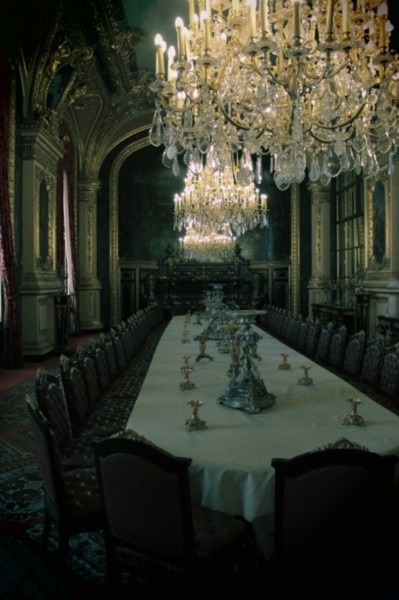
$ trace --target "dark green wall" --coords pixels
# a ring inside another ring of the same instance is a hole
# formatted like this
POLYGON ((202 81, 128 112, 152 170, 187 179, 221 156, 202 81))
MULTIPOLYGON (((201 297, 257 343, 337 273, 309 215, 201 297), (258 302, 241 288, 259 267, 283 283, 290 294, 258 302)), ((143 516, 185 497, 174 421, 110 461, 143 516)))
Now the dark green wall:
MULTIPOLYGON (((149 146, 128 157, 121 170, 119 184, 119 242, 120 256, 127 260, 142 261, 158 260, 164 257, 166 246, 178 247, 180 233, 173 228, 173 198, 175 193, 184 190, 184 172, 176 178, 171 170, 164 167, 161 161, 162 149, 149 146)), ((290 192, 281 192, 274 186, 269 172, 265 171, 262 183, 260 187, 262 193, 267 193, 269 200, 269 226, 264 228, 258 227, 242 236, 238 241, 242 249, 242 254, 246 259, 259 261, 286 260, 290 254, 290 192)))

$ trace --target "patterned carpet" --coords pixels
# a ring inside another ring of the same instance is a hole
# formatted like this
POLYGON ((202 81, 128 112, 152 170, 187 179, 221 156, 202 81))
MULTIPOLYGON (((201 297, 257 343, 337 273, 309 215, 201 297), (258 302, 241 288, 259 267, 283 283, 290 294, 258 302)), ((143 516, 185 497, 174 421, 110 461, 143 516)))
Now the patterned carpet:
MULTIPOLYGON (((56 539, 51 536, 49 552, 44 552, 40 542, 42 533, 44 502, 39 469, 34 456, 34 442, 24 395, 34 392, 35 380, 34 376, 0 396, 0 597, 11 600, 37 598, 104 598, 105 554, 101 532, 71 537, 69 556, 65 580, 61 581, 57 574, 56 539)), ((140 389, 152 357, 165 325, 152 332, 136 357, 137 393, 140 389)), ((136 585, 134 597, 140 599, 159 598, 158 592, 150 587, 136 585)))

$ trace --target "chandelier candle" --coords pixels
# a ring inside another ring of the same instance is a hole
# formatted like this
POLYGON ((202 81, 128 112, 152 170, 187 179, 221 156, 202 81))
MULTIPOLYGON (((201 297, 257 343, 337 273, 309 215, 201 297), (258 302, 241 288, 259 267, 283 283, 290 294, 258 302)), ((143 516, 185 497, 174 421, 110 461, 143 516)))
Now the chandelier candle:
POLYGON ((342 173, 353 171, 368 177, 385 171, 390 176, 394 167, 393 157, 399 144, 399 57, 390 47, 392 28, 386 2, 379 0, 321 0, 311 2, 300 0, 188 0, 188 28, 180 17, 176 20, 177 52, 169 65, 175 76, 164 77, 163 55, 166 50, 162 43, 156 41, 156 80, 149 86, 155 95, 155 111, 150 133, 150 144, 165 147, 163 161, 177 176, 182 163, 194 170, 204 166, 212 152, 214 165, 222 163, 226 145, 234 156, 241 183, 259 182, 264 157, 267 156, 274 182, 280 190, 287 190, 292 183, 301 183, 306 179, 326 185, 342 173))

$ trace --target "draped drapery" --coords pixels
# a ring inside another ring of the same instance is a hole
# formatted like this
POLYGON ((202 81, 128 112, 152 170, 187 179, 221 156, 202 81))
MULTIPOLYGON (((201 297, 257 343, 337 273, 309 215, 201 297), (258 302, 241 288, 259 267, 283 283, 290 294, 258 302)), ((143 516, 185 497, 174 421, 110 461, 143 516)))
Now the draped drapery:
POLYGON ((70 296, 71 300, 72 314, 71 333, 79 335, 81 331, 79 311, 79 298, 78 293, 79 277, 74 204, 74 147, 68 130, 65 124, 61 124, 59 130, 60 137, 64 140, 64 156, 58 163, 57 186, 57 261, 58 267, 63 267, 66 278, 67 289, 65 290, 70 296))
POLYGON ((10 68, 7 59, 0 51, 0 269, 4 301, 3 324, 3 362, 5 368, 21 368, 23 364, 21 332, 19 309, 19 297, 15 259, 11 213, 9 181, 10 141, 10 103, 11 81, 10 68))

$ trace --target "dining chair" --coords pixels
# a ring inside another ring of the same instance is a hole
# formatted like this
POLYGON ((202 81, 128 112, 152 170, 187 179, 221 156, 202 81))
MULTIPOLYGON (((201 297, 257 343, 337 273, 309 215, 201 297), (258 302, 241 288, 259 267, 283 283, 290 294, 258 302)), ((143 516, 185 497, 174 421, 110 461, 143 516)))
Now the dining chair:
POLYGON ((381 370, 385 353, 385 345, 383 340, 380 336, 367 341, 360 376, 360 382, 366 386, 371 386, 375 391, 378 387, 378 385, 381 374, 381 370))
POLYGON ((334 332, 331 338, 328 354, 327 365, 331 368, 337 371, 341 371, 342 367, 344 356, 348 339, 348 334, 347 329, 343 324, 338 330, 334 332))
POLYGON ((97 479, 95 466, 65 470, 60 460, 58 447, 52 429, 33 396, 27 395, 26 400, 35 442, 35 453, 40 469, 44 494, 44 516, 43 543, 47 546, 52 525, 56 528, 58 536, 58 546, 61 562, 66 560, 68 553, 70 536, 79 533, 100 530, 102 526, 102 519, 101 502, 97 479))
POLYGON ((317 349, 320 334, 321 330, 321 326, 319 320, 314 320, 316 321, 310 322, 308 332, 306 339, 306 343, 304 349, 304 353, 308 356, 312 358, 314 357, 317 349))
POLYGON ((188 586, 192 592, 205 581, 219 576, 227 570, 234 576, 232 567, 239 556, 249 530, 247 522, 224 513, 192 504, 190 492, 188 469, 192 459, 173 456, 150 443, 138 439, 137 435, 130 439, 119 436, 93 442, 99 483, 104 509, 104 538, 106 546, 109 582, 113 585, 118 581, 118 572, 125 569, 134 574, 157 581, 174 582, 188 586))
POLYGON ((321 328, 318 338, 317 346, 315 354, 315 360, 322 364, 327 364, 329 357, 330 346, 332 337, 335 332, 333 325, 330 323, 321 328))
POLYGON ((41 412, 46 419, 52 432, 58 451, 59 458, 62 463, 64 469, 68 470, 78 467, 94 467, 94 455, 91 440, 87 437, 73 435, 72 427, 66 400, 63 392, 62 383, 58 378, 42 368, 38 368, 36 373, 35 386, 36 399, 38 407, 41 412))
POLYGON ((391 398, 399 402, 399 343, 393 347, 392 351, 386 351, 382 365, 379 383, 379 391, 391 398))
POLYGON ((83 377, 85 385, 85 389, 91 408, 89 417, 94 425, 100 422, 106 426, 107 431, 124 429, 133 407, 133 398, 132 387, 125 391, 125 395, 119 394, 120 390, 119 386, 116 382, 111 385, 107 391, 102 391, 95 359, 95 350, 87 352, 82 351, 78 357, 78 367, 83 377))
POLYGON ((390 550, 390 534, 394 520, 394 489, 395 469, 399 458, 393 455, 380 455, 361 448, 324 448, 290 458, 275 458, 272 462, 275 472, 275 514, 258 517, 251 523, 256 542, 268 567, 268 575, 274 574, 277 588, 283 586, 289 579, 298 593, 298 598, 337 598, 337 588, 343 585, 352 590, 356 589, 360 595, 352 597, 369 598, 362 595, 361 589, 371 592, 374 584, 378 585, 373 578, 384 564, 390 550))
POLYGON ((292 347, 296 348, 298 343, 298 339, 300 328, 302 321, 302 315, 298 315, 295 317, 291 317, 289 325, 287 332, 287 341, 292 347))
POLYGON ((359 378, 362 366, 363 359, 366 347, 366 335, 364 331, 360 331, 350 336, 345 349, 342 365, 342 373, 357 380, 359 378))
POLYGON ((301 321, 298 334, 297 343, 297 348, 301 353, 305 352, 306 344, 307 337, 309 332, 310 323, 309 319, 306 319, 301 321))
MULTIPOLYGON (((76 361, 71 361, 66 357, 60 356, 60 367, 65 394, 71 421, 73 436, 78 437, 84 435, 88 437, 106 437, 124 428, 126 423, 127 418, 127 414, 118 414, 118 412, 113 410, 112 403, 106 403, 102 406, 94 404, 93 395, 89 395, 88 390, 91 386, 86 384, 84 373, 87 371, 76 361)), ((96 376, 93 361, 90 361, 90 365, 94 380, 96 376)), ((95 388, 91 388, 92 393, 95 388)), ((99 389, 97 384, 96 389, 99 389)))

